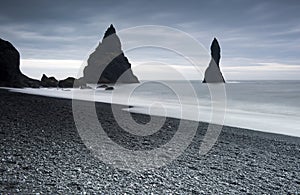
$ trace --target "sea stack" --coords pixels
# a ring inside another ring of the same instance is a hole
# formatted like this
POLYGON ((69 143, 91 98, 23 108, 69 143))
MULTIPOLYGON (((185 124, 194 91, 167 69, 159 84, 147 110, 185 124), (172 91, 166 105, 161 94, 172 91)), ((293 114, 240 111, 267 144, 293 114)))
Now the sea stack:
POLYGON ((88 83, 94 83, 92 84, 101 83, 137 83, 139 82, 136 76, 132 73, 131 65, 121 49, 121 43, 119 38, 116 33, 116 31, 113 25, 111 25, 106 31, 102 40, 97 47, 93 53, 88 57, 87 65, 84 69, 84 80, 88 83))
POLYGON ((0 86, 7 87, 16 87, 20 88, 25 87, 32 87, 36 88, 40 86, 40 81, 32 79, 24 75, 20 70, 20 55, 17 49, 8 41, 4 40, 0 38, 0 86))
POLYGON ((225 83, 225 81, 220 69, 219 65, 221 56, 221 50, 218 42, 216 38, 215 37, 211 45, 211 60, 208 67, 205 72, 205 76, 203 82, 204 83, 225 83))

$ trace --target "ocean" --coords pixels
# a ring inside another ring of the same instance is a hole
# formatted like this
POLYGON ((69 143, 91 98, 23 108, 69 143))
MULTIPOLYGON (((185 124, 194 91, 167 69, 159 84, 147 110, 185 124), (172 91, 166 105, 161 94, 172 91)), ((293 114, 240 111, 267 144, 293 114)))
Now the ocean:
POLYGON ((214 113, 219 117, 218 123, 225 125, 250 129, 267 132, 276 133, 300 137, 300 81, 262 81, 230 81, 220 87, 215 88, 216 84, 210 84, 214 87, 212 88, 200 81, 143 81, 138 84, 119 84, 114 86, 115 90, 107 91, 102 88, 97 88, 92 85, 93 89, 49 89, 45 88, 37 89, 14 89, 10 88, 11 91, 25 93, 56 97, 81 99, 84 100, 102 102, 122 104, 131 106, 126 111, 132 112, 179 118, 198 121, 211 122, 214 113), (212 106, 216 100, 219 106, 213 113, 212 106), (211 97, 219 97, 215 99, 211 97))

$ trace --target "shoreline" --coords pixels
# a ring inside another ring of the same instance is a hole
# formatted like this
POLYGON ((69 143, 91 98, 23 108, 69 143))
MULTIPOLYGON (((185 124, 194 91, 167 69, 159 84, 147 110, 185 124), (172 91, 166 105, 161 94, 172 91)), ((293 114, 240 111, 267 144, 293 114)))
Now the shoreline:
MULTIPOLYGON (((254 125, 251 125, 238 122, 234 122, 234 125, 232 121, 231 120, 230 124, 226 123, 222 125, 225 126, 240 129, 247 129, 253 131, 262 132, 271 134, 275 134, 294 137, 300 138, 300 134, 295 134, 295 130, 293 127, 293 133, 290 132, 285 130, 283 133, 279 132, 280 128, 273 124, 272 121, 267 124, 271 124, 271 128, 276 126, 276 131, 270 129, 270 127, 265 129, 261 127, 262 128, 252 128, 250 127, 254 125)), ((144 114, 148 115, 144 111, 148 109, 148 105, 142 106, 144 105, 139 104, 135 105, 129 105, 121 104, 123 103, 118 100, 114 103, 110 102, 113 100, 108 100, 106 96, 102 101, 92 100, 90 98, 86 99, 88 97, 79 97, 84 99, 79 99, 77 100, 99 103, 111 104, 123 106, 125 107, 127 112, 131 113, 140 114, 144 114)), ((54 98, 72 100, 73 96, 73 94, 63 94, 49 93, 49 91, 47 91, 42 93, 38 93, 34 92, 38 89, 31 89, 34 91, 27 91, 22 89, 14 88, 10 88, 0 87, 0 90, 7 90, 13 93, 18 93, 32 95, 54 98)), ((183 119, 174 115, 174 113, 172 113, 166 117, 181 120, 187 120, 195 122, 205 123, 209 123, 207 119, 206 119, 202 121, 197 120, 188 118, 183 118, 183 119)), ((70 89, 66 89, 60 88, 61 89, 53 88, 41 88, 48 90, 48 89, 59 90, 63 91, 66 93, 70 93, 71 91, 70 89)), ((151 116, 161 117, 165 117, 160 113, 159 112, 154 114, 151 116)), ((260 113, 249 112, 251 115, 260 114, 260 113)), ((284 127, 284 129, 288 129, 288 127, 284 127)), ((225 113, 225 117, 226 119, 226 115, 225 113)), ((81 90, 84 91, 86 90, 81 90)))
MULTIPOLYGON (((300 158, 300 138, 284 135, 224 126, 216 144, 206 156, 199 156, 198 150, 208 123, 199 123, 198 130, 191 143, 182 155, 164 167, 143 172, 132 172, 116 169, 93 156, 91 152, 83 143, 75 127, 72 112, 72 101, 65 99, 9 92, 0 88, 1 118, 0 122, 1 150, 1 170, 0 192, 7 193, 94 193, 99 192, 126 193, 169 193, 173 192, 190 193, 237 193, 241 194, 250 193, 300 193, 300 175, 299 170, 300 158)), ((107 133, 111 139, 122 146, 136 150, 150 150, 167 142, 172 136, 178 124, 178 119, 166 118, 170 129, 163 127, 162 131, 146 140, 151 142, 146 144, 144 138, 136 138, 126 134, 122 134, 117 126, 112 121, 112 116, 110 112, 110 104, 104 103, 96 103, 97 111, 104 126, 108 129, 107 133)), ((139 114, 133 114, 134 118, 142 123, 146 123, 149 119, 147 115, 139 114)))

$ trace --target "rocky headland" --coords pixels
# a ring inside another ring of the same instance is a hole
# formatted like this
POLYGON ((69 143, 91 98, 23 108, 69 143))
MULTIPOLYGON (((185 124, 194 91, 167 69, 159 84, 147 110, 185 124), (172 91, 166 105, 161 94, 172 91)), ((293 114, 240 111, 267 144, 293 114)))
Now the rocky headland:
POLYGON ((100 83, 108 83, 113 84, 117 82, 122 83, 135 83, 139 82, 137 78, 132 72, 131 65, 121 49, 121 43, 119 38, 116 34, 115 28, 111 25, 106 31, 102 40, 94 52, 89 57, 87 61, 88 63, 83 72, 84 77, 79 78, 69 77, 65 79, 59 80, 54 77, 49 77, 44 74, 40 80, 30 78, 23 74, 20 69, 20 52, 8 41, 0 39, 0 87, 11 87, 22 88, 26 87, 37 88, 41 87, 78 88, 87 88, 87 83, 97 84, 100 83))

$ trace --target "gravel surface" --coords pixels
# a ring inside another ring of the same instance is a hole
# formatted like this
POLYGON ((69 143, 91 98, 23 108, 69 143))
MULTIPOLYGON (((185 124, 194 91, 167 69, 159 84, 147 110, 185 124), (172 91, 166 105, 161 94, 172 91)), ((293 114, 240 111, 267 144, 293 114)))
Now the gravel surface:
MULTIPOLYGON (((212 194, 300 194, 300 138, 266 133, 230 127, 224 127, 218 141, 209 153, 203 156, 199 155, 199 147, 207 126, 207 123, 199 123, 198 131, 192 142, 183 154, 166 166, 156 169, 146 171, 132 172, 114 168, 93 156, 91 151, 83 144, 76 129, 72 113, 72 104, 70 100, 29 95, 8 92, 0 89, 0 138, 1 142, 0 159, 0 194, 72 194, 125 193, 135 194, 148 193, 160 194, 165 193, 212 194)), ((168 118, 161 131, 152 136, 144 137, 138 137, 123 132, 114 121, 111 112, 111 106, 108 104, 96 103, 98 116, 109 137, 121 146, 135 150, 150 150, 166 143, 174 134, 180 120, 168 118)), ((141 123, 145 123, 149 120, 149 116, 138 114, 132 114, 135 120, 141 123)))

